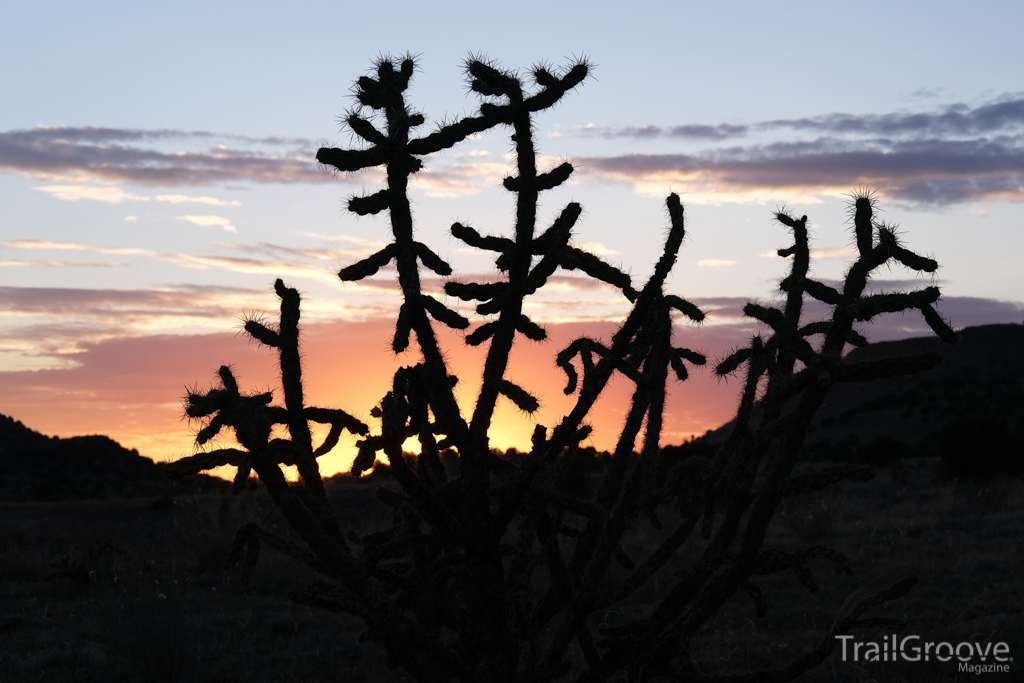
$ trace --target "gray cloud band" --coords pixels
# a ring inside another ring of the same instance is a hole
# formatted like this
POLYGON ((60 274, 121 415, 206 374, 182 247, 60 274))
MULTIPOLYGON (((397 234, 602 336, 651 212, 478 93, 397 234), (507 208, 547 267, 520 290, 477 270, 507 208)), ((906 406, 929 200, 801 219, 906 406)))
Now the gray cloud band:
POLYGON ((947 204, 986 199, 1024 201, 1024 136, 994 139, 897 141, 877 140, 860 143, 833 139, 729 149, 701 155, 671 154, 638 154, 580 159, 580 170, 589 175, 633 182, 660 176, 698 177, 722 190, 739 192, 763 188, 800 188, 811 191, 867 185, 884 189, 886 196, 922 203, 947 204))
POLYGON ((986 135, 1024 127, 1024 97, 1008 95, 975 108, 962 103, 949 105, 933 112, 856 115, 836 113, 815 117, 779 119, 748 124, 690 125, 668 126, 589 127, 581 131, 582 135, 608 138, 671 138, 697 140, 720 140, 743 137, 753 133, 781 130, 804 131, 827 135, 911 136, 919 137, 942 136, 986 135))
POLYGON ((278 136, 257 137, 231 134, 222 134, 205 131, 186 131, 174 129, 122 129, 99 127, 74 127, 40 126, 30 130, 16 131, 0 134, 0 137, 21 138, 30 142, 48 140, 67 144, 129 142, 167 140, 205 140, 229 141, 264 145, 285 145, 295 147, 312 147, 316 143, 306 138, 289 138, 278 136))
POLYGON ((811 140, 759 142, 689 154, 637 154, 581 159, 581 171, 590 175, 624 182, 641 182, 656 179, 695 179, 719 192, 801 188, 810 192, 866 185, 881 188, 886 195, 918 203, 947 204, 987 199, 1024 201, 1024 97, 1008 96, 980 106, 951 105, 932 112, 867 115, 832 114, 818 117, 774 120, 742 125, 691 125, 668 127, 585 128, 581 134, 598 137, 643 140, 674 139, 708 143, 760 136, 778 137, 779 131, 798 136, 809 134, 818 136, 811 140))
MULTIPOLYGON (((751 144, 687 154, 634 154, 577 158, 580 173, 617 182, 685 185, 692 182, 721 194, 740 194, 766 190, 828 192, 865 185, 881 189, 887 196, 924 204, 949 204, 981 200, 1024 201, 1024 97, 1009 97, 981 106, 953 105, 934 112, 856 116, 841 114, 738 125, 654 127, 588 130, 590 135, 639 139, 676 137, 715 143, 759 132, 784 130, 819 135, 818 139, 751 144)), ((75 175, 97 180, 167 186, 212 184, 230 181, 290 183, 330 181, 333 177, 316 166, 310 141, 275 137, 258 138, 171 130, 129 130, 102 128, 41 128, 0 133, 0 170, 38 176, 75 175), (209 145, 217 139, 233 143, 198 152, 170 152, 153 149, 174 140, 209 145), (292 145, 291 153, 267 153, 267 147, 292 145)), ((451 169, 431 170, 434 181, 447 179, 451 169)))
POLYGON ((284 138, 253 138, 242 136, 226 136, 203 132, 125 130, 102 128, 41 128, 0 133, 0 170, 38 176, 84 176, 91 179, 159 186, 197 186, 229 181, 246 181, 283 183, 328 181, 332 177, 317 165, 310 141, 284 138), (162 143, 172 141, 209 143, 214 140, 226 140, 236 145, 233 149, 223 145, 204 152, 168 152, 140 146, 141 143, 162 143), (246 144, 263 146, 299 145, 310 149, 284 154, 270 154, 265 151, 244 149, 246 144))

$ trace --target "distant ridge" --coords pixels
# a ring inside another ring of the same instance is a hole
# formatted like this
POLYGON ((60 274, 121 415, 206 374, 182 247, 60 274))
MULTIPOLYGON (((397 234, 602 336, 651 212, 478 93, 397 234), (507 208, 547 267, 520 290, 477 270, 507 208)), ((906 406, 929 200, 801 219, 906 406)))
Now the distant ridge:
POLYGON ((163 477, 160 465, 132 450, 126 449, 109 437, 96 435, 66 438, 48 437, 29 428, 12 418, 0 414, 0 501, 17 502, 119 497, 155 496, 180 492, 224 490, 228 484, 214 477, 200 476, 187 483, 173 483, 163 477))
MULTIPOLYGON (((988 457, 991 451, 1005 451, 1011 458, 1024 458, 1024 324, 994 324, 961 329, 959 344, 950 345, 933 336, 875 343, 850 351, 845 358, 849 362, 906 356, 927 352, 941 353, 944 361, 933 369, 916 374, 863 383, 839 383, 833 386, 813 421, 805 445, 808 458, 885 464, 902 457, 939 457, 954 441, 966 448, 965 458, 988 457)), ((731 422, 702 436, 697 442, 715 446, 724 443, 733 428, 731 422)))
POLYGON ((1024 325, 1002 324, 966 328, 961 331, 959 344, 949 345, 934 337, 917 338, 872 344, 852 351, 845 358, 850 362, 911 355, 928 351, 943 353, 943 363, 925 372, 873 382, 836 384, 814 419, 814 432, 808 436, 808 447, 818 450, 845 443, 855 446, 881 439, 918 447, 921 455, 935 455, 927 450, 938 450, 940 434, 952 424, 967 420, 977 423, 997 421, 1014 433, 1024 428, 1024 325))

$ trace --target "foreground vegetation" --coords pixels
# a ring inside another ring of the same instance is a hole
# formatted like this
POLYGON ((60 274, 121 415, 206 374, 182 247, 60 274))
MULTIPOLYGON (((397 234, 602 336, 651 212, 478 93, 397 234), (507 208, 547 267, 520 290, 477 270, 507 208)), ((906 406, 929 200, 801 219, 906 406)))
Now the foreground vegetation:
MULTIPOLYGON (((366 625, 360 639, 384 646, 389 664, 424 682, 643 681, 699 678, 701 635, 741 595, 761 617, 770 612, 765 587, 777 574, 792 575, 811 593, 818 589, 812 568, 824 565, 847 572, 847 556, 818 542, 789 547, 767 543, 770 526, 792 500, 847 480, 868 481, 875 473, 865 465, 847 464, 797 471, 808 432, 832 385, 911 374, 938 365, 940 353, 852 362, 843 351, 867 343, 856 327, 884 314, 918 312, 943 341, 954 343, 958 337, 936 310, 938 287, 872 295, 867 284, 879 268, 896 266, 932 274, 939 264, 902 246, 894 228, 876 219, 873 195, 860 192, 850 204, 857 255, 838 288, 813 278, 806 218, 779 211, 774 217, 793 239, 778 255, 789 260, 779 306, 747 303, 743 313, 763 324, 765 332, 714 365, 716 375, 743 374, 738 410, 728 438, 711 453, 671 458, 660 449, 667 387, 708 361, 674 330, 675 318, 704 321, 701 309, 665 288, 685 237, 684 208, 675 193, 666 199, 669 228, 659 260, 642 286, 622 271, 574 245, 574 230, 583 208, 571 201, 546 231, 536 224, 539 196, 567 182, 575 170, 570 162, 539 171, 534 119, 586 80, 591 67, 581 60, 558 72, 540 65, 526 79, 475 57, 465 65, 470 88, 483 99, 478 112, 415 138, 426 118, 405 101, 415 62, 385 58, 355 84, 359 107, 344 118, 363 148, 319 150, 316 160, 343 173, 382 166, 387 182, 377 193, 349 199, 348 209, 358 215, 388 213, 392 240, 384 249, 339 271, 341 281, 360 281, 393 266, 403 295, 391 349, 412 355, 372 413, 374 428, 342 410, 305 405, 300 344, 301 296, 279 279, 280 318, 276 325, 256 316, 244 322, 247 335, 278 353, 282 381, 280 405, 272 392, 245 393, 226 364, 213 388, 188 392, 185 413, 198 423, 196 443, 203 447, 225 430, 238 445, 209 449, 169 465, 166 472, 181 477, 227 465, 236 467, 235 490, 244 490, 254 472, 297 541, 256 522, 240 527, 228 559, 247 583, 265 547, 299 561, 319 576, 291 595, 296 602, 358 617, 366 625), (431 155, 490 129, 507 129, 516 154, 514 171, 502 183, 515 199, 515 222, 511 236, 486 235, 463 223, 452 224, 451 235, 468 246, 493 253, 497 276, 482 282, 463 282, 431 247, 418 241, 407 186, 431 155), (524 379, 507 373, 513 344, 543 341, 548 333, 527 315, 525 304, 559 268, 596 279, 620 291, 632 308, 611 340, 580 337, 555 356, 575 405, 557 424, 535 426, 531 450, 514 459, 498 457, 490 449, 489 432, 499 399, 531 414, 539 406, 524 379), (334 448, 343 429, 362 437, 352 471, 356 477, 384 458, 399 487, 377 491, 392 515, 389 527, 366 534, 342 528, 321 479, 316 458, 334 448), (616 373, 633 383, 632 396, 614 451, 592 482, 579 449, 590 433, 590 411, 616 373), (467 415, 453 393, 461 369, 448 367, 434 325, 466 330, 465 343, 488 348, 479 390, 467 415), (446 277, 444 293, 474 305, 477 324, 420 286, 423 271, 446 277), (822 319, 806 320, 806 298, 828 307, 822 319), (331 426, 323 443, 314 444, 310 422, 331 426), (296 465, 301 482, 289 484, 281 467, 296 465), (402 449, 409 438, 418 441, 417 456, 407 460, 402 449)), ((909 574, 849 599, 822 632, 780 664, 769 664, 764 652, 750 651, 751 674, 765 681, 789 681, 822 663, 837 646, 836 636, 860 629, 900 630, 905 619, 877 613, 909 592, 918 578, 909 574)), ((785 611, 803 603, 790 598, 771 608, 785 611)))
MULTIPOLYGON (((234 496, 209 494, 127 500, 0 504, 0 681, 61 683, 156 683, 402 681, 406 674, 388 669, 383 647, 358 643, 363 627, 357 618, 300 605, 288 599, 289 590, 313 576, 302 564, 272 553, 260 561, 247 588, 221 568, 236 528, 251 521, 287 535, 268 499, 256 490, 234 496)), ((876 479, 788 500, 766 540, 774 546, 796 548, 809 543, 846 548, 851 574, 820 573, 820 594, 811 601, 792 573, 766 577, 761 586, 774 609, 760 618, 747 597, 736 597, 699 632, 692 653, 698 669, 730 672, 778 666, 815 641, 847 597, 866 594, 912 571, 921 579, 912 592, 887 606, 883 614, 907 619, 908 631, 929 639, 959 641, 975 635, 1018 645, 1024 641, 1019 569, 1024 563, 1024 482, 1018 479, 947 481, 938 459, 912 459, 883 470, 876 479)), ((836 659, 800 681, 838 683, 965 683, 973 679, 941 664, 844 663, 836 659)), ((397 483, 385 477, 368 477, 361 482, 328 482, 327 491, 344 529, 365 535, 388 527, 391 515, 374 493, 379 484, 394 489, 397 483)), ((627 619, 650 608, 647 596, 638 594, 618 618, 627 619)))

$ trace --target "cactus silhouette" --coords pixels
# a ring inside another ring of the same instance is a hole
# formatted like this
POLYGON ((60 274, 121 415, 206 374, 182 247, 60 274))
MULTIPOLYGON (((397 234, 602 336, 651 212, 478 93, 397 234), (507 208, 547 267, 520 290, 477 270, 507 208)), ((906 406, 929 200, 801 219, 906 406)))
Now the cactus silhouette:
MULTIPOLYGON (((587 79, 591 67, 581 59, 558 72, 536 66, 529 87, 520 76, 478 58, 465 64, 471 89, 484 99, 477 113, 415 138, 411 132, 426 122, 404 99, 415 62, 385 58, 355 85, 359 105, 344 121, 367 144, 361 149, 320 149, 317 160, 343 173, 384 166, 387 185, 371 195, 349 199, 348 209, 360 216, 388 211, 392 240, 384 249, 339 271, 340 280, 357 281, 394 262, 403 297, 391 345, 397 354, 418 348, 418 361, 395 372, 391 389, 371 412, 379 424, 373 430, 347 413, 304 405, 299 346, 300 295, 277 280, 281 322, 273 327, 253 318, 244 323, 248 335, 279 352, 284 406, 272 405, 272 393, 243 395, 227 365, 220 369, 220 386, 186 396, 186 415, 201 422, 196 442, 203 445, 224 428, 232 429, 240 448, 217 448, 169 464, 168 473, 177 477, 223 465, 237 466, 236 489, 255 472, 301 543, 249 524, 240 529, 229 559, 247 580, 264 544, 306 564, 323 576, 292 599, 360 617, 368 627, 362 638, 383 645, 390 661, 421 681, 636 681, 711 677, 697 672, 688 653, 698 630, 737 592, 750 596, 759 615, 768 609, 756 577, 791 570, 810 591, 817 587, 809 565, 822 559, 844 569, 845 556, 820 545, 796 552, 764 547, 766 532, 783 498, 874 475, 866 466, 838 465, 793 475, 811 419, 833 383, 864 381, 923 370, 940 362, 938 354, 847 364, 843 348, 866 343, 855 325, 883 314, 917 309, 940 337, 952 343, 957 336, 933 308, 939 289, 866 295, 870 274, 892 260, 916 271, 933 272, 938 264, 903 248, 892 229, 874 220, 874 199, 862 193, 852 201, 857 254, 839 290, 811 278, 807 218, 776 214, 795 242, 778 254, 791 259, 782 308, 748 302, 743 312, 767 330, 713 366, 719 377, 745 370, 739 405, 728 440, 711 455, 672 458, 660 449, 667 383, 707 364, 704 355, 676 343, 675 315, 698 323, 706 316, 696 305, 664 289, 685 235, 683 205, 674 193, 665 201, 670 225, 661 256, 641 288, 626 274, 571 242, 581 205, 570 202, 546 230, 537 228, 538 196, 564 183, 574 172, 570 162, 539 172, 533 119, 587 79), (464 244, 493 253, 502 278, 493 282, 446 281, 446 294, 474 304, 483 322, 477 325, 420 289, 421 268, 449 278, 453 269, 428 246, 416 240, 408 193, 409 177, 421 169, 424 157, 492 128, 507 129, 515 148, 515 171, 503 183, 517 203, 512 237, 486 235, 457 222, 450 233, 464 244), (555 357, 576 403, 556 425, 535 427, 530 451, 513 459, 494 454, 487 436, 501 396, 530 413, 540 405, 522 378, 508 376, 508 358, 516 336, 543 341, 547 332, 524 313, 524 303, 558 270, 581 272, 616 287, 632 308, 608 343, 584 336, 575 340, 555 357), (393 527, 365 536, 343 533, 323 489, 316 458, 335 447, 343 429, 362 436, 351 472, 357 477, 383 456, 401 490, 381 488, 377 496, 393 510, 393 527), (626 376, 633 391, 621 432, 592 495, 584 480, 580 443, 590 434, 587 417, 615 373, 626 376), (481 384, 470 414, 464 415, 452 392, 456 381, 434 333, 436 323, 464 331, 467 345, 488 345, 481 384), (654 606, 629 623, 606 627, 603 617, 650 585, 661 576, 654 606), (821 321, 801 321, 807 296, 827 304, 831 314, 821 321), (325 442, 314 448, 308 421, 331 425, 325 442), (628 556, 629 539, 645 533, 657 540, 628 556), (421 444, 416 458, 406 459, 401 446, 412 436, 421 444), (288 484, 280 466, 297 465, 301 480, 288 484), (441 465, 445 451, 458 456, 457 473, 441 465), (289 438, 271 438, 274 425, 286 425, 289 438), (678 572, 684 547, 692 560, 678 572)), ((899 619, 865 616, 869 609, 907 594, 916 579, 909 577, 870 597, 846 606, 817 647, 773 669, 719 679, 788 681, 822 662, 835 646, 835 636, 859 628, 901 628, 899 619)))

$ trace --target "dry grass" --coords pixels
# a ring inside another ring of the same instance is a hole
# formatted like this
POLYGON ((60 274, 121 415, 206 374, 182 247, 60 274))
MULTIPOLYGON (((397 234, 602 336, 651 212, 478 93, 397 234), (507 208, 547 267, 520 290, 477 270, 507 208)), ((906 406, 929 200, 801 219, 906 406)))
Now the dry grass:
MULTIPOLYGON (((291 602, 286 595, 311 578, 305 569, 269 550, 261 557, 251 585, 243 589, 221 567, 235 529, 250 519, 286 535, 264 493, 248 492, 236 497, 214 495, 134 500, 0 505, 0 681, 69 681, 402 681, 402 673, 388 670, 381 649, 357 644, 361 625, 349 617, 310 609, 291 602)), ((890 604, 883 613, 909 620, 909 632, 934 641, 980 639, 1009 642, 1012 653, 1024 650, 1020 567, 1024 565, 1024 482, 1017 480, 961 483, 940 481, 933 460, 917 459, 884 471, 873 481, 788 500, 780 510, 766 548, 826 544, 849 554, 852 575, 836 574, 824 563, 812 565, 821 590, 811 596, 790 573, 765 578, 760 582, 769 604, 769 615, 759 619, 749 598, 736 595, 720 615, 706 624, 692 654, 702 671, 737 672, 777 665, 817 641, 848 598, 877 590, 910 573, 921 580, 906 599, 890 604)), ((965 674, 957 678, 955 663, 843 663, 836 654, 802 681, 897 682, 972 680, 965 674)), ((388 512, 375 503, 372 484, 336 486, 332 497, 345 524, 361 532, 385 528, 388 512)), ((674 571, 687 565, 685 552, 676 565, 654 579, 630 603, 618 606, 604 618, 611 625, 644 613, 674 571)), ((642 529, 627 549, 637 558, 654 538, 642 529)), ((983 680, 996 682, 1001 674, 986 674, 983 680)))
MULTIPOLYGON (((726 611, 705 626, 702 650, 694 654, 710 668, 748 670, 764 667, 764 653, 776 652, 782 661, 819 641, 844 603, 851 597, 861 597, 907 575, 917 575, 920 581, 905 599, 883 606, 877 613, 908 620, 908 633, 933 641, 991 640, 1008 642, 1012 652, 1024 651, 1024 604, 1020 599, 1024 580, 1018 570, 1024 558, 1019 540, 1024 532, 1024 481, 1002 480, 987 482, 943 482, 934 459, 906 459, 901 467, 881 471, 877 479, 865 484, 849 483, 815 494, 787 500, 780 509, 765 548, 824 544, 848 554, 852 575, 837 574, 823 561, 813 568, 821 590, 810 595, 791 573, 766 577, 761 583, 769 605, 768 616, 759 620, 748 597, 735 595, 726 611)), ((886 682, 973 681, 968 674, 956 675, 956 663, 858 663, 841 661, 838 652, 800 681, 886 682)), ((877 640, 883 634, 864 632, 860 640, 877 640)), ((999 674, 986 674, 986 681, 1006 680, 999 674)))
MULTIPOLYGON (((0 504, 0 681, 156 681, 399 681, 402 677, 387 671, 379 652, 357 645, 361 625, 347 616, 318 611, 292 603, 286 595, 310 577, 304 568, 269 551, 262 558, 250 585, 244 589, 221 568, 236 527, 251 519, 274 529, 276 514, 262 492, 248 492, 236 497, 221 495, 94 502, 0 504)), ((364 501, 372 489, 360 485, 353 495, 364 501)), ((353 526, 364 526, 372 520, 353 520, 353 526)))

